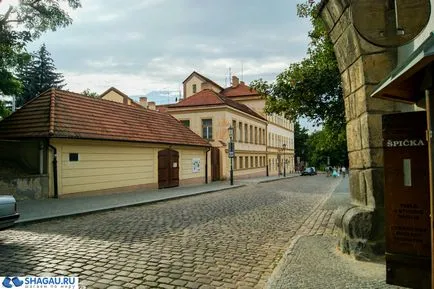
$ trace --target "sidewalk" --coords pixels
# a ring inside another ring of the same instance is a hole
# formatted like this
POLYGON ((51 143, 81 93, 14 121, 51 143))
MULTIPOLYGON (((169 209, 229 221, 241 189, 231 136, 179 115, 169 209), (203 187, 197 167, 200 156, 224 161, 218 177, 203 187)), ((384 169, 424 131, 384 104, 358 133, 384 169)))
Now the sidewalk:
POLYGON ((348 255, 341 253, 337 248, 337 229, 334 224, 334 214, 338 207, 349 203, 349 179, 345 178, 335 189, 312 213, 306 220, 296 233, 289 247, 275 269, 267 284, 266 289, 307 288, 386 288, 401 288, 396 286, 386 284, 386 269, 383 261, 376 262, 378 263, 358 261, 348 255))
MULTIPOLYGON (((139 190, 128 192, 105 194, 106 195, 83 196, 72 197, 56 199, 32 200, 17 201, 17 206, 20 217, 16 223, 21 224, 71 216, 80 215, 103 211, 111 210, 124 207, 135 206, 150 203, 214 192, 241 187, 250 184, 281 180, 284 177, 274 176, 264 177, 247 179, 235 180, 233 187, 227 181, 213 182, 208 184, 170 188, 160 190, 156 189, 150 190, 139 190)), ((289 174, 286 178, 298 176, 298 174, 289 174)))

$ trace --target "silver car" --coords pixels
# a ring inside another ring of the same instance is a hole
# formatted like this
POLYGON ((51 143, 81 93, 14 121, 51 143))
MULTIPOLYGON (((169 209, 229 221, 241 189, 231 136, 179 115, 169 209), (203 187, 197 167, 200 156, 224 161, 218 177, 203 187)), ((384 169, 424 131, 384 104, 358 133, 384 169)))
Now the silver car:
POLYGON ((16 201, 14 197, 9 195, 0 195, 0 230, 1 230, 5 229, 14 225, 16 220, 19 218, 19 214, 17 211, 17 206, 16 201))

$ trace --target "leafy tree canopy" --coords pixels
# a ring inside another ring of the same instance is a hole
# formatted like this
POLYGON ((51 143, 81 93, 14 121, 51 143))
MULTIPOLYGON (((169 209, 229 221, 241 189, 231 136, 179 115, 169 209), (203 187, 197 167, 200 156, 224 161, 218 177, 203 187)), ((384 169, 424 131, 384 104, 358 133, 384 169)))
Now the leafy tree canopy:
POLYGON ((344 165, 347 166, 348 160, 346 138, 345 130, 341 130, 337 132, 329 126, 325 125, 322 130, 312 133, 309 137, 306 143, 307 150, 307 154, 306 158, 310 165, 317 167, 324 167, 328 164, 328 160, 331 166, 340 166, 344 165))
POLYGON ((301 130, 300 127, 295 126, 295 154, 312 165, 318 166, 327 164, 327 157, 330 157, 330 164, 335 165, 347 164, 347 157, 344 102, 342 94, 341 79, 334 51, 323 20, 318 15, 318 4, 313 0, 308 0, 303 3, 297 5, 297 13, 299 17, 308 18, 313 27, 309 34, 310 42, 306 57, 299 62, 290 64, 288 68, 277 76, 274 82, 270 83, 261 79, 252 82, 251 86, 263 94, 266 98, 266 112, 271 113, 283 113, 287 117, 296 120, 300 117, 304 117, 312 121, 317 125, 323 125, 322 131, 313 133, 306 139, 306 131, 301 130))
POLYGON ((294 142, 295 156, 300 157, 300 161, 307 160, 306 155, 308 151, 307 144, 307 142, 309 138, 308 130, 300 125, 298 121, 296 121, 294 125, 294 142))
POLYGON ((41 33, 50 30, 54 31, 59 27, 65 27, 71 24, 72 20, 66 11, 67 6, 73 9, 81 7, 80 0, 21 0, 15 5, 9 5, 9 7, 5 14, 0 15, 0 25, 9 29, 12 29, 11 24, 15 24, 22 29, 30 33, 33 38, 39 37, 41 33))
POLYGON ((310 42, 306 58, 299 62, 291 64, 287 69, 278 75, 273 83, 270 83, 261 79, 252 82, 250 85, 267 96, 266 110, 269 112, 283 113, 292 119, 296 119, 301 116, 304 116, 318 124, 326 124, 338 130, 343 127, 345 123, 344 114, 344 104, 342 94, 341 81, 336 59, 334 53, 332 44, 328 36, 327 31, 322 20, 316 16, 316 9, 317 5, 312 1, 307 2, 297 5, 298 16, 310 19, 313 29, 309 32, 310 42))
POLYGON ((65 27, 73 22, 66 10, 68 7, 74 9, 81 7, 80 0, 21 0, 11 2, 17 4, 9 5, 5 13, 0 14, 0 94, 7 95, 12 95, 22 93, 23 86, 17 78, 15 74, 18 68, 29 61, 30 57, 25 48, 26 44, 38 37, 44 32, 50 30, 54 31, 60 27, 65 27))
POLYGON ((6 107, 6 102, 2 101, 0 101, 0 120, 10 115, 11 112, 9 108, 6 107))
POLYGON ((93 91, 92 91, 88 88, 86 89, 82 92, 80 93, 82 94, 89 97, 95 98, 99 98, 99 94, 93 91))

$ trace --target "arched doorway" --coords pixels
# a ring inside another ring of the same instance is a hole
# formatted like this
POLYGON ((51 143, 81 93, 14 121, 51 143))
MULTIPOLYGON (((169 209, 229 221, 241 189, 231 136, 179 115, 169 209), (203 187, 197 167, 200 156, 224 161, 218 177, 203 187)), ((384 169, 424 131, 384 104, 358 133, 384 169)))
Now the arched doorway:
POLYGON ((166 150, 162 150, 158 152, 158 187, 159 189, 179 186, 179 154, 176 150, 167 149, 166 150))

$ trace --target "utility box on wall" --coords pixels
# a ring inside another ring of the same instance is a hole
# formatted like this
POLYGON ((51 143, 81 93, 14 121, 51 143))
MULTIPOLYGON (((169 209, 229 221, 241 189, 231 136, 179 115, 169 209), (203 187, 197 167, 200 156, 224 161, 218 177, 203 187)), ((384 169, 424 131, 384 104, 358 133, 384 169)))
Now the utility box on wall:
POLYGON ((430 208, 428 151, 428 144, 426 138, 426 112, 411 112, 383 115, 384 175, 385 182, 384 191, 386 218, 385 228, 386 240, 386 282, 390 284, 414 288, 431 288, 431 253, 430 208))

